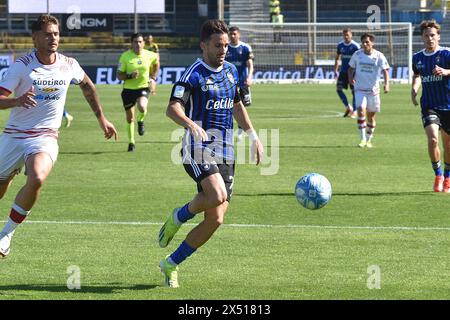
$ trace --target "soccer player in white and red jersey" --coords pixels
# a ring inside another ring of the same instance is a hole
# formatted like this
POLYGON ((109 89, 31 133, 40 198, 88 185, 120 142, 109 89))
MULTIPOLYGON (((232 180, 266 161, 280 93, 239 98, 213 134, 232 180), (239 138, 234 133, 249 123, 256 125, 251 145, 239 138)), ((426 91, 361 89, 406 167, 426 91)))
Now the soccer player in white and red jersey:
POLYGON ((413 55, 412 68, 413 66, 413 78, 411 96, 413 104, 417 106, 418 104, 416 97, 421 84, 422 86, 422 94, 420 101, 422 120, 428 142, 428 152, 435 175, 434 187, 433 188, 435 192, 441 192, 450 193, 450 50, 439 46, 440 36, 440 25, 433 20, 429 21, 423 21, 420 26, 422 38, 425 48, 413 55), (439 130, 441 134, 444 152, 444 159, 445 165, 443 174, 442 175, 440 150, 439 143, 439 130))
POLYGON ((376 113, 380 111, 380 106, 381 108, 379 90, 380 70, 382 70, 384 79, 384 93, 389 93, 389 74, 388 72, 390 67, 383 53, 374 49, 374 44, 375 36, 368 33, 361 35, 362 48, 354 53, 351 58, 349 64, 348 75, 349 83, 354 85, 355 91, 355 104, 357 108, 358 118, 358 126, 361 140, 358 146, 371 148, 373 135, 376 125, 376 113), (367 112, 367 135, 366 132, 366 110, 367 112))
POLYGON ((67 91, 71 81, 79 85, 85 97, 93 111, 106 138, 117 137, 115 126, 105 118, 94 85, 75 59, 67 57, 57 52, 60 37, 58 20, 54 17, 49 15, 42 15, 32 24, 32 37, 36 50, 18 59, 10 66, 6 75, 0 83, 0 109, 12 109, 3 133, 0 137, 0 199, 4 196, 14 177, 25 165, 26 182, 17 195, 12 206, 8 220, 0 233, 0 258, 9 255, 11 239, 17 227, 27 217, 38 198, 43 184, 50 172, 57 159, 58 153, 58 147, 57 138, 65 103, 67 91), (16 98, 8 98, 14 91, 16 98))

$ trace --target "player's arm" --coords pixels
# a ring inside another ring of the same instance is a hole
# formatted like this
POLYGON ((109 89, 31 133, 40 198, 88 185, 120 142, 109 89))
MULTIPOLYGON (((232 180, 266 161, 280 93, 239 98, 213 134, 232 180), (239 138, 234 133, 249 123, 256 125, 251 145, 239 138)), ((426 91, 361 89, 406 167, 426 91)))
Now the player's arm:
POLYGON ((117 70, 117 78, 120 80, 124 81, 128 79, 134 79, 138 77, 139 76, 139 72, 136 70, 130 73, 127 73, 126 67, 126 63, 125 58, 124 59, 122 55, 119 61, 119 66, 117 70))
POLYGON ((384 85, 384 93, 388 93, 390 89, 389 80, 389 69, 383 69, 384 85))
POLYGON ((205 130, 185 115, 184 108, 190 97, 190 90, 189 86, 185 83, 177 82, 174 86, 171 94, 170 101, 166 110, 166 116, 173 120, 174 122, 183 127, 188 129, 193 134, 194 138, 203 141, 208 140, 205 130))
POLYGON ((241 128, 247 133, 252 144, 251 149, 252 153, 252 157, 256 162, 256 166, 261 162, 264 151, 263 150, 263 146, 259 139, 259 138, 254 129, 245 107, 244 106, 241 100, 234 102, 233 109, 233 116, 241 128))
POLYGON ((149 71, 150 75, 149 84, 149 89, 151 93, 152 94, 156 94, 156 86, 157 76, 159 72, 160 68, 160 65, 159 58, 155 58, 154 62, 151 66, 149 71))
POLYGON ((335 57, 334 70, 336 78, 337 77, 339 72, 339 61, 341 57, 341 54, 337 53, 335 57))
POLYGON ((416 106, 419 104, 417 100, 417 97, 418 91, 421 85, 421 81, 420 74, 418 74, 414 73, 412 77, 412 84, 411 97, 412 103, 416 106))
POLYGON ((8 98, 11 93, 11 92, 3 88, 0 88, 0 109, 7 109, 15 107, 23 107, 28 109, 36 106, 38 104, 37 103, 34 98, 36 96, 34 91, 34 87, 32 86, 26 93, 19 97, 15 98, 8 98))
POLYGON ((247 64, 248 72, 247 78, 245 82, 245 83, 247 86, 251 86, 253 81, 253 76, 254 68, 253 59, 251 58, 249 58, 246 63, 247 64))
POLYGON ((354 77, 355 69, 353 67, 349 66, 348 71, 348 80, 350 84, 354 85, 355 83, 354 77))
POLYGON ((105 135, 105 138, 109 139, 114 136, 115 140, 117 140, 117 132, 113 124, 108 121, 104 115, 96 90, 95 86, 92 82, 90 78, 85 74, 83 80, 79 84, 85 98, 88 103, 93 111, 105 135))

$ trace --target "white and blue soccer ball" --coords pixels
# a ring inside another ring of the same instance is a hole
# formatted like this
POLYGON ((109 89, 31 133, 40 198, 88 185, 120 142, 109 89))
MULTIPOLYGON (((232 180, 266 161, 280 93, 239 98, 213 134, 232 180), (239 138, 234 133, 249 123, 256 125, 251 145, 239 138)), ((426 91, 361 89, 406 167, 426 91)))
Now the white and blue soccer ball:
POLYGON ((300 178, 297 183, 295 189, 296 198, 300 204, 304 207, 308 209, 315 210, 324 207, 331 199, 332 193, 332 189, 331 184, 328 179, 324 176, 317 173, 308 173, 300 178))

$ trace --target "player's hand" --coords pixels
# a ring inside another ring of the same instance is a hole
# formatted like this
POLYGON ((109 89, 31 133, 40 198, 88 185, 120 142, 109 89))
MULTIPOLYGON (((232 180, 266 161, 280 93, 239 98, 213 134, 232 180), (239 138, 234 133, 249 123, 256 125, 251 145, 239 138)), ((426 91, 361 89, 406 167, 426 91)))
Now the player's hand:
POLYGON ((251 159, 254 163, 255 161, 257 166, 258 165, 261 163, 264 152, 262 143, 260 141, 258 137, 257 139, 253 140, 251 146, 251 159))
POLYGON ((104 132, 104 135, 106 139, 109 139, 113 137, 113 135, 116 142, 117 140, 117 132, 113 124, 109 122, 106 118, 102 117, 99 121, 101 127, 104 132))
POLYGON ((245 80, 245 84, 248 86, 251 86, 253 82, 253 79, 251 77, 247 77, 246 82, 245 80))
POLYGON ((152 78, 150 78, 149 83, 149 90, 151 95, 155 95, 156 93, 156 81, 152 78))
POLYGON ((139 71, 137 70, 136 70, 131 73, 131 77, 132 79, 136 79, 139 75, 139 71))
POLYGON ((17 105, 23 107, 27 109, 37 106, 37 103, 35 99, 34 98, 36 95, 34 90, 34 86, 30 86, 32 87, 24 94, 18 98, 17 99, 17 105))
POLYGON ((417 92, 413 89, 411 91, 411 97, 412 103, 415 105, 413 106, 418 106, 417 96, 417 92))
POLYGON ((441 76, 447 76, 448 74, 448 70, 445 69, 439 66, 436 66, 433 70, 433 72, 432 70, 433 75, 439 76, 443 75, 441 76))
POLYGON ((207 141, 208 139, 208 137, 206 131, 201 127, 194 122, 192 126, 189 129, 194 137, 194 141, 207 141))
POLYGON ((390 86, 389 82, 387 83, 385 83, 384 86, 384 93, 388 93, 390 90, 390 86))

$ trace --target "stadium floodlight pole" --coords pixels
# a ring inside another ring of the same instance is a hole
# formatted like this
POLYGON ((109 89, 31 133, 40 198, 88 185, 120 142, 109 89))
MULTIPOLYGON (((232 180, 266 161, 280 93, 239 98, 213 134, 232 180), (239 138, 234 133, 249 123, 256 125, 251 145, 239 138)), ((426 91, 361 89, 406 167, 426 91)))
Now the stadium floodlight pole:
POLYGON ((224 0, 217 0, 218 14, 218 19, 220 20, 224 20, 224 0))
POLYGON ((317 25, 316 27, 317 19, 317 0, 313 0, 313 21, 312 21, 314 26, 313 29, 313 63, 315 66, 317 57, 316 51, 317 51, 316 45, 317 37, 317 25))
POLYGON ((137 4, 137 0, 134 0, 134 33, 138 33, 138 21, 137 4))

